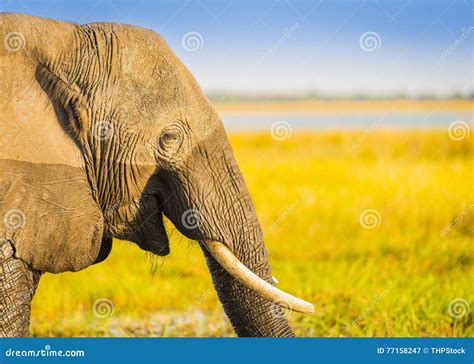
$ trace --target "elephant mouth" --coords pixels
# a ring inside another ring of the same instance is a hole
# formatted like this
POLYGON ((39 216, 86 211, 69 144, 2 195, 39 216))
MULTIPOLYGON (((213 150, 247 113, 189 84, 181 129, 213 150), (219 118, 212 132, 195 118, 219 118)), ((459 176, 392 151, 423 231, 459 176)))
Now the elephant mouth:
MULTIPOLYGON (((200 246, 208 251, 223 269, 238 281, 246 287, 252 290, 268 301, 275 303, 291 310, 303 313, 310 314, 314 313, 314 305, 279 289, 274 286, 278 281, 273 277, 273 284, 265 281, 247 267, 233 254, 231 250, 225 243, 210 239, 202 238, 202 232, 197 229, 201 221, 194 216, 191 219, 185 214, 191 212, 197 213, 191 209, 185 212, 182 216, 180 230, 185 236, 194 240, 198 241, 200 246), (194 237, 189 231, 192 226, 194 231, 198 231, 194 237)), ((168 238, 163 223, 163 215, 167 213, 162 208, 164 205, 158 196, 157 198, 158 205, 160 208, 160 226, 162 229, 164 239, 157 244, 152 244, 155 248, 154 253, 158 255, 167 255, 169 252, 168 238)))
POLYGON ((161 210, 157 212, 157 216, 158 215, 154 224, 153 234, 151 238, 147 242, 148 247, 144 247, 145 250, 149 251, 154 254, 160 256, 165 256, 169 255, 170 251, 169 240, 168 235, 164 226, 163 219, 163 214, 161 210))
POLYGON ((134 242, 142 249, 158 256, 167 256, 170 252, 169 240, 168 235, 164 226, 162 206, 160 203, 160 199, 157 198, 154 204, 149 203, 145 205, 154 207, 141 210, 135 219, 131 229, 128 231, 124 237, 127 240, 134 242))

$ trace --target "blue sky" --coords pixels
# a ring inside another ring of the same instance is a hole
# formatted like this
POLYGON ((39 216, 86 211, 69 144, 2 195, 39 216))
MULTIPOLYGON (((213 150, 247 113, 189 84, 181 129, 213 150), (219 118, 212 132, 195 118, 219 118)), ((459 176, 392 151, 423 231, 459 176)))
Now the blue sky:
POLYGON ((133 24, 152 29, 162 34, 172 48, 190 69, 206 91, 250 94, 269 93, 281 94, 315 92, 336 95, 350 95, 362 93, 380 96, 397 93, 413 95, 432 93, 442 96, 458 91, 471 92, 473 75, 472 71, 474 31, 472 1, 421 1, 417 0, 387 1, 310 0, 300 1, 267 0, 223 1, 82 0, 74 1, 61 0, 15 1, 1 0, 1 11, 19 12, 81 23, 108 21, 133 24))

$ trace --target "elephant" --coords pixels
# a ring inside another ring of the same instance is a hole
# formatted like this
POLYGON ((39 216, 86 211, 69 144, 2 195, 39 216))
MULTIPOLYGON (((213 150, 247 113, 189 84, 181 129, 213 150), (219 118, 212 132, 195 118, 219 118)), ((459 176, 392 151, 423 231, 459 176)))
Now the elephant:
POLYGON ((160 36, 153 31, 135 26, 112 23, 76 24, 22 14, 2 13, 0 17, 1 48, 0 157, 0 336, 29 336, 31 302, 42 274, 82 270, 107 258, 114 238, 133 242, 143 250, 163 257, 170 252, 169 240, 162 220, 167 217, 180 233, 199 244, 210 272, 217 295, 237 335, 247 337, 290 337, 295 335, 283 313, 283 308, 305 313, 315 312, 312 304, 278 289, 273 278, 262 229, 252 200, 236 161, 220 117, 191 74, 160 36))

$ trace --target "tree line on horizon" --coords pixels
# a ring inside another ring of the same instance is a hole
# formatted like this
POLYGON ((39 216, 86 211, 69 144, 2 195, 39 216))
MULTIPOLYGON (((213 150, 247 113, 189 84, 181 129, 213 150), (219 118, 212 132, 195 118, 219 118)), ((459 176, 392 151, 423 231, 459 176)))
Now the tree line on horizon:
POLYGON ((240 93, 210 92, 207 93, 210 100, 214 102, 261 102, 276 101, 280 102, 303 101, 328 101, 351 100, 439 100, 474 100, 474 89, 467 93, 459 92, 454 92, 448 95, 439 96, 433 93, 427 93, 415 95, 411 95, 404 93, 400 93, 388 95, 376 95, 363 93, 350 95, 335 95, 312 92, 304 94, 284 94, 270 93, 248 94, 240 93))

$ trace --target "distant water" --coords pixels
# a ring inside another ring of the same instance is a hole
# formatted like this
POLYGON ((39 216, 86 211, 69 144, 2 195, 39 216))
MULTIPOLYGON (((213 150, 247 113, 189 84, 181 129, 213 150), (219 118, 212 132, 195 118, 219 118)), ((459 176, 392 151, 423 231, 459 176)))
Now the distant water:
POLYGON ((349 114, 322 114, 324 113, 304 114, 281 113, 275 114, 244 114, 222 113, 222 117, 227 130, 233 131, 258 130, 263 130, 268 129, 276 122, 283 121, 289 124, 293 130, 301 130, 344 129, 387 128, 447 128, 452 122, 461 120, 469 124, 473 121, 473 115, 468 112, 447 112, 421 113, 395 113, 389 114, 385 113, 349 114))

